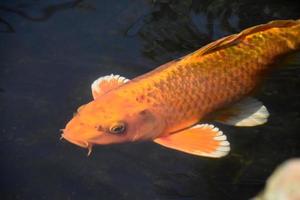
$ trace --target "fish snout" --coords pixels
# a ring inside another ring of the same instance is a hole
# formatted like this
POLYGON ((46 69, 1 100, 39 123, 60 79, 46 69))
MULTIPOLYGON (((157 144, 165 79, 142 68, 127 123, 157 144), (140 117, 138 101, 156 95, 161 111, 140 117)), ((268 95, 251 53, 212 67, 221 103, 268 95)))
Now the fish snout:
POLYGON ((67 133, 63 133, 62 135, 61 133, 61 138, 63 138, 68 141, 74 144, 84 148, 89 148, 90 145, 89 144, 87 141, 82 140, 72 137, 71 135, 67 133))

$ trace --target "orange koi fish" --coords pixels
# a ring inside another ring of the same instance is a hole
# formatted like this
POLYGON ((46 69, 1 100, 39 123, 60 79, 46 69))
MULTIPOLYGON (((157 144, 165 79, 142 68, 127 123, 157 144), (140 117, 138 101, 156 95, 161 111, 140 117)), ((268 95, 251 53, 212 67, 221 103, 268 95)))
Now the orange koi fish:
POLYGON ((130 80, 118 75, 112 75, 101 77, 91 84, 94 100, 80 107, 77 113, 66 126, 61 136, 72 143, 88 149, 90 155, 93 145, 100 145, 147 140, 151 140, 163 146, 194 155, 210 157, 221 157, 227 155, 230 150, 230 145, 222 131, 213 125, 200 123, 204 120, 211 119, 230 125, 239 126, 253 126, 260 125, 266 122, 269 114, 265 106, 259 100, 249 97, 261 81, 267 71, 278 56, 299 48, 300 44, 300 20, 278 20, 249 28, 239 33, 225 37, 205 46, 194 52, 179 59, 167 63, 150 72, 130 80))

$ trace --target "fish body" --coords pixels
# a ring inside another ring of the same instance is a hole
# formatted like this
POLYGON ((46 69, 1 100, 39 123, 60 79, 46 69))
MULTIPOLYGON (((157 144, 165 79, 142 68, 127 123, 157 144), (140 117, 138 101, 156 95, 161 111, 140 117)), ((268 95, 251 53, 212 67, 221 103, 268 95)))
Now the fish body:
MULTIPOLYGON (((260 31, 266 27, 257 27, 257 32, 247 35, 239 37, 238 35, 228 37, 225 41, 237 37, 236 41, 231 44, 217 47, 205 53, 205 48, 195 52, 180 59, 167 64, 149 73, 132 80, 131 82, 117 89, 115 92, 121 95, 128 95, 133 98, 137 98, 141 103, 146 103, 149 107, 165 117, 168 125, 168 132, 172 132, 189 126, 197 122, 208 114, 229 104, 233 103, 250 94, 256 87, 260 83, 261 79, 270 66, 278 56, 298 47, 300 42, 300 22, 293 26, 272 28, 260 31)), ((287 21, 287 26, 292 22, 287 21)))
POLYGON ((222 132, 212 125, 197 125, 201 120, 211 118, 224 123, 239 126, 252 126, 264 123, 268 115, 266 108, 258 101, 247 98, 254 91, 271 68, 273 62, 281 55, 296 49, 300 47, 300 20, 279 20, 246 29, 239 34, 231 35, 216 41, 188 55, 163 65, 154 70, 129 81, 117 76, 109 76, 101 78, 92 85, 93 95, 95 100, 84 106, 68 124, 62 136, 74 143, 81 141, 81 146, 90 148, 93 144, 106 144, 142 140, 153 140, 161 145, 188 153, 213 157, 220 157, 227 154, 229 150, 229 144, 222 132), (108 133, 112 124, 121 121, 127 131, 123 136, 108 133), (216 153, 216 149, 221 149, 223 153, 216 153), (248 109, 245 116, 242 111, 248 109))

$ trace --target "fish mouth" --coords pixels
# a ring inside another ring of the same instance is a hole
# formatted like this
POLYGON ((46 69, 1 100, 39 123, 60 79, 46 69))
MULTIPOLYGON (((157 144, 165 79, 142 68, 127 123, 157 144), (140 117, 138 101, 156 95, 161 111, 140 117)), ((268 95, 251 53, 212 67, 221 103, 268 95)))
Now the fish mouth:
POLYGON ((89 144, 88 142, 79 140, 75 140, 74 138, 70 138, 69 136, 65 134, 61 134, 61 139, 63 138, 72 143, 79 146, 84 148, 88 148, 89 144))
POLYGON ((61 134, 61 138, 59 139, 65 139, 70 142, 74 144, 83 148, 87 148, 88 150, 87 156, 89 156, 91 154, 93 145, 90 143, 86 141, 76 140, 72 138, 68 137, 69 136, 65 134, 61 134))

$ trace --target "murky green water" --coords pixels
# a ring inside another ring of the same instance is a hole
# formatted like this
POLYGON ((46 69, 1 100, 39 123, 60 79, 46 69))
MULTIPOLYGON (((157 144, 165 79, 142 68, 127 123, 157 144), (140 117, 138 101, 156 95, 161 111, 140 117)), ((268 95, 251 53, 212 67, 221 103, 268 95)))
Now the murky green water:
POLYGON ((300 139, 299 135, 300 121, 300 53, 295 53, 282 60, 278 65, 283 66, 271 75, 256 96, 266 105, 271 114, 269 122, 265 125, 253 128, 240 128, 218 125, 226 134, 232 146, 231 154, 225 158, 217 160, 193 156, 170 150, 149 142, 108 146, 95 148, 92 156, 88 157, 85 150, 64 141, 59 141, 59 129, 64 127, 77 107, 91 100, 90 83, 100 76, 113 73, 132 78, 148 71, 172 59, 188 53, 218 38, 241 30, 247 27, 276 19, 300 18, 300 7, 296 1, 236 1, 209 0, 201 1, 142 0, 120 1, 105 0, 99 1, 84 0, 70 1, 41 1, 37 0, 19 1, 1 0, 0 5, 0 110, 1 114, 0 129, 0 150, 1 158, 0 191, 1 199, 70 199, 74 200, 89 199, 119 200, 126 199, 161 200, 170 199, 175 200, 248 199, 261 190, 266 179, 277 165, 288 158, 300 156, 300 139))

